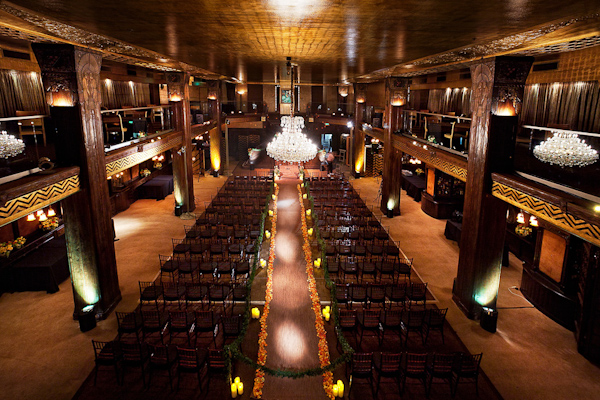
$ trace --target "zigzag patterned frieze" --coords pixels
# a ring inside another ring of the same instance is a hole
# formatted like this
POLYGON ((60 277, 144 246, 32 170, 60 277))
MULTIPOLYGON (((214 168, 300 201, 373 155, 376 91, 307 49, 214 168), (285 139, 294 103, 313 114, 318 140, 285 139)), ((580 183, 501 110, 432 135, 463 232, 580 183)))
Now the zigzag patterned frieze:
POLYGON ((0 226, 5 225, 37 210, 63 199, 80 190, 80 184, 79 175, 75 175, 53 184, 10 200, 0 208, 0 226))
POLYGON ((492 195, 513 205, 570 233, 594 244, 600 247, 600 226, 591 223, 574 216, 555 205, 544 201, 498 182, 493 182, 492 189, 492 195))
POLYGON ((106 164, 106 173, 108 177, 132 167, 157 155, 165 151, 182 144, 182 139, 181 135, 176 135, 162 143, 161 143, 156 146, 144 151, 135 153, 106 164))
POLYGON ((411 155, 440 170, 462 181, 466 181, 467 177, 467 169, 440 158, 417 146, 410 146, 399 140, 395 140, 394 145, 401 151, 411 155))

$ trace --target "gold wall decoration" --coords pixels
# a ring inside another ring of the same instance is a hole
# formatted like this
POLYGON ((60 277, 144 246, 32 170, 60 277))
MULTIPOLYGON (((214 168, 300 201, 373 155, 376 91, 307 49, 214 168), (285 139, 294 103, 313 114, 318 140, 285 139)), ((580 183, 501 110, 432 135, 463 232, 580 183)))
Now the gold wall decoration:
POLYGON ((159 141, 157 145, 150 147, 148 142, 145 145, 142 151, 138 151, 132 154, 128 154, 123 157, 106 164, 106 176, 111 176, 149 159, 165 151, 178 146, 182 145, 182 137, 180 133, 179 135, 172 135, 159 141), (146 150, 145 147, 149 147, 146 150))
POLYGON ((563 230, 581 238, 597 246, 600 246, 600 226, 591 223, 581 219, 563 210, 557 206, 540 199, 524 193, 518 190, 498 182, 494 181, 492 187, 492 195, 523 210, 558 227, 563 230))
POLYGON ((46 186, 42 188, 15 198, 8 201, 0 207, 0 227, 9 223, 27 215, 39 209, 47 206, 65 198, 80 190, 80 184, 79 175, 74 175, 56 183, 46 186))

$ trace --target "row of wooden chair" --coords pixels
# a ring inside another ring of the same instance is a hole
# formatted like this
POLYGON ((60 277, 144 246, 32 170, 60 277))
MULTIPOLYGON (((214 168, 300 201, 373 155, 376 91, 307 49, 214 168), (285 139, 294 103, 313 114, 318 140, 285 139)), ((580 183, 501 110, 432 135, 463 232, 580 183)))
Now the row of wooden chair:
POLYGON ((376 359, 372 353, 353 353, 349 367, 350 377, 353 383, 350 387, 350 392, 357 379, 367 380, 375 398, 377 396, 382 378, 387 378, 395 380, 398 386, 399 394, 403 395, 406 388, 407 379, 416 379, 423 384, 427 399, 431 393, 431 387, 434 380, 441 380, 448 383, 452 397, 456 394, 459 382, 471 382, 475 384, 476 392, 478 396, 478 381, 479 371, 482 353, 473 355, 460 352, 454 353, 413 353, 409 352, 399 353, 382 352, 376 359), (377 375, 377 386, 373 389, 373 375, 375 371, 377 375))
POLYGON ((141 307, 149 303, 153 303, 156 310, 160 309, 159 304, 163 303, 163 309, 166 309, 166 303, 177 303, 179 310, 183 307, 188 308, 198 304, 203 308, 205 304, 209 307, 215 304, 222 304, 225 309, 226 302, 231 302, 232 304, 245 302, 247 291, 247 283, 244 279, 237 282, 222 283, 216 282, 188 282, 184 283, 176 282, 139 282, 141 307))
POLYGON ((362 343, 365 332, 371 333, 378 338, 379 347, 383 344, 386 332, 396 333, 400 340, 401 345, 404 338, 404 346, 408 345, 409 334, 412 332, 420 333, 422 344, 426 345, 430 332, 435 331, 440 332, 442 343, 444 343, 444 326, 447 309, 442 309, 432 308, 430 309, 394 309, 380 310, 364 309, 360 312, 353 309, 343 309, 339 310, 339 326, 337 334, 351 333, 359 348, 362 348, 362 343))
POLYGON ((117 382, 120 386, 124 384, 126 369, 139 368, 141 372, 144 387, 150 387, 153 373, 164 370, 168 374, 170 387, 173 391, 173 369, 176 368, 177 374, 177 391, 179 391, 183 373, 193 373, 197 375, 200 388, 202 389, 201 371, 206 370, 205 375, 208 379, 206 393, 209 389, 211 380, 215 374, 224 379, 227 369, 223 349, 212 348, 202 349, 160 344, 152 344, 144 342, 135 342, 115 341, 105 342, 92 340, 95 358, 94 386, 97 382, 98 372, 101 367, 114 368, 117 382), (148 373, 148 382, 146 382, 146 373, 148 373))

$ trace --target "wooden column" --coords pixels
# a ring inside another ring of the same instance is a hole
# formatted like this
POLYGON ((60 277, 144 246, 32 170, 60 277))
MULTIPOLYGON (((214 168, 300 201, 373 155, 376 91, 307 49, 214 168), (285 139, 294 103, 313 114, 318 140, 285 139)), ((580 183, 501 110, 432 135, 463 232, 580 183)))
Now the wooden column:
POLYGON ((399 78, 387 78, 385 90, 386 97, 385 114, 386 126, 384 132, 384 158, 382 188, 380 208, 383 213, 386 214, 391 211, 393 215, 400 215, 400 201, 402 181, 402 153, 393 147, 393 134, 402 124, 401 119, 402 115, 402 111, 406 102, 408 91, 408 80, 399 78))
POLYGON ((363 119, 363 114, 366 101, 366 84, 355 84, 354 90, 355 94, 355 107, 353 135, 353 171, 356 177, 359 177, 363 171, 365 162, 364 157, 364 147, 365 135, 362 129, 363 119))
POLYGON ((517 123, 517 116, 498 116, 506 103, 517 104, 522 101, 525 82, 533 60, 528 57, 498 57, 471 66, 472 86, 471 108, 472 112, 471 137, 469 149, 468 168, 458 271, 453 290, 453 299, 469 318, 477 318, 483 307, 495 308, 500 277, 506 220, 507 204, 491 195, 491 172, 511 172, 517 123))
POLYGON ((216 128, 211 130, 209 133, 210 141, 210 151, 211 167, 213 171, 213 174, 216 178, 222 170, 221 147, 222 127, 221 104, 221 81, 208 81, 208 97, 211 113, 212 111, 212 120, 216 122, 216 128))
POLYGON ((94 304, 97 315, 104 317, 114 308, 121 298, 118 282, 108 188, 106 180, 106 172, 101 114, 100 70, 102 58, 100 54, 87 49, 66 45, 33 44, 32 46, 40 65, 45 90, 70 91, 73 105, 68 107, 50 107, 60 144, 70 148, 72 153, 56 161, 60 164, 76 164, 80 166, 81 191, 62 201, 67 251, 75 302, 75 317, 79 316, 83 307, 94 304))
POLYGON ((182 132, 182 147, 173 152, 174 197, 176 202, 186 213, 195 210, 195 204, 193 182, 192 141, 190 108, 189 81, 190 75, 187 73, 168 73, 167 77, 169 96, 173 111, 175 130, 182 132))

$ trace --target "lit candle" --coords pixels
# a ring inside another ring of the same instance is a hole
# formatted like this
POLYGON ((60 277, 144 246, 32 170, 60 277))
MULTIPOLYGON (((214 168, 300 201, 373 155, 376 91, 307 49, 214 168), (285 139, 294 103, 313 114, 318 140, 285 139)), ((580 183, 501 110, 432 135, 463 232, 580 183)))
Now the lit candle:
POLYGON ((332 388, 333 390, 333 395, 334 397, 338 397, 339 393, 339 389, 337 385, 338 384, 334 384, 332 388))
POLYGON ((276 198, 275 194, 272 194, 272 200, 276 200, 276 198))
POLYGON ((324 311, 323 313, 324 319, 328 322, 330 319, 330 312, 328 312, 324 311))
POLYGON ((273 217, 272 216, 274 215, 273 210, 269 210, 268 212, 269 216, 273 217))
POLYGON ((237 385, 236 383, 232 383, 231 386, 231 396, 232 398, 236 398, 238 393, 237 392, 237 385))
POLYGON ((308 235, 311 236, 313 235, 313 228, 309 228, 308 231, 308 235))
POLYGON ((266 232, 265 230, 265 236, 268 240, 271 236, 271 232, 267 230, 266 232))
POLYGON ((344 397, 344 385, 342 381, 340 380, 337 381, 338 391, 338 396, 340 397, 344 397))
POLYGON ((253 320, 254 319, 259 319, 260 317, 260 311, 257 307, 253 307, 251 311, 253 320))
POLYGON ((307 194, 306 193, 302 195, 303 199, 307 199, 307 194))
POLYGON ((260 265, 263 269, 265 267, 267 263, 266 264, 266 260, 261 258, 260 261, 260 265))
POLYGON ((239 396, 243 395, 243 387, 244 387, 242 382, 238 382, 237 385, 237 391, 239 396))
POLYGON ((306 209, 306 214, 309 218, 311 215, 312 211, 313 210, 309 209, 307 211, 306 209))
POLYGON ((324 309, 328 312, 330 312, 331 311, 330 306, 326 306, 324 309))
POLYGON ((241 381, 239 376, 234 379, 234 383, 236 383, 236 384, 240 382, 241 381))

